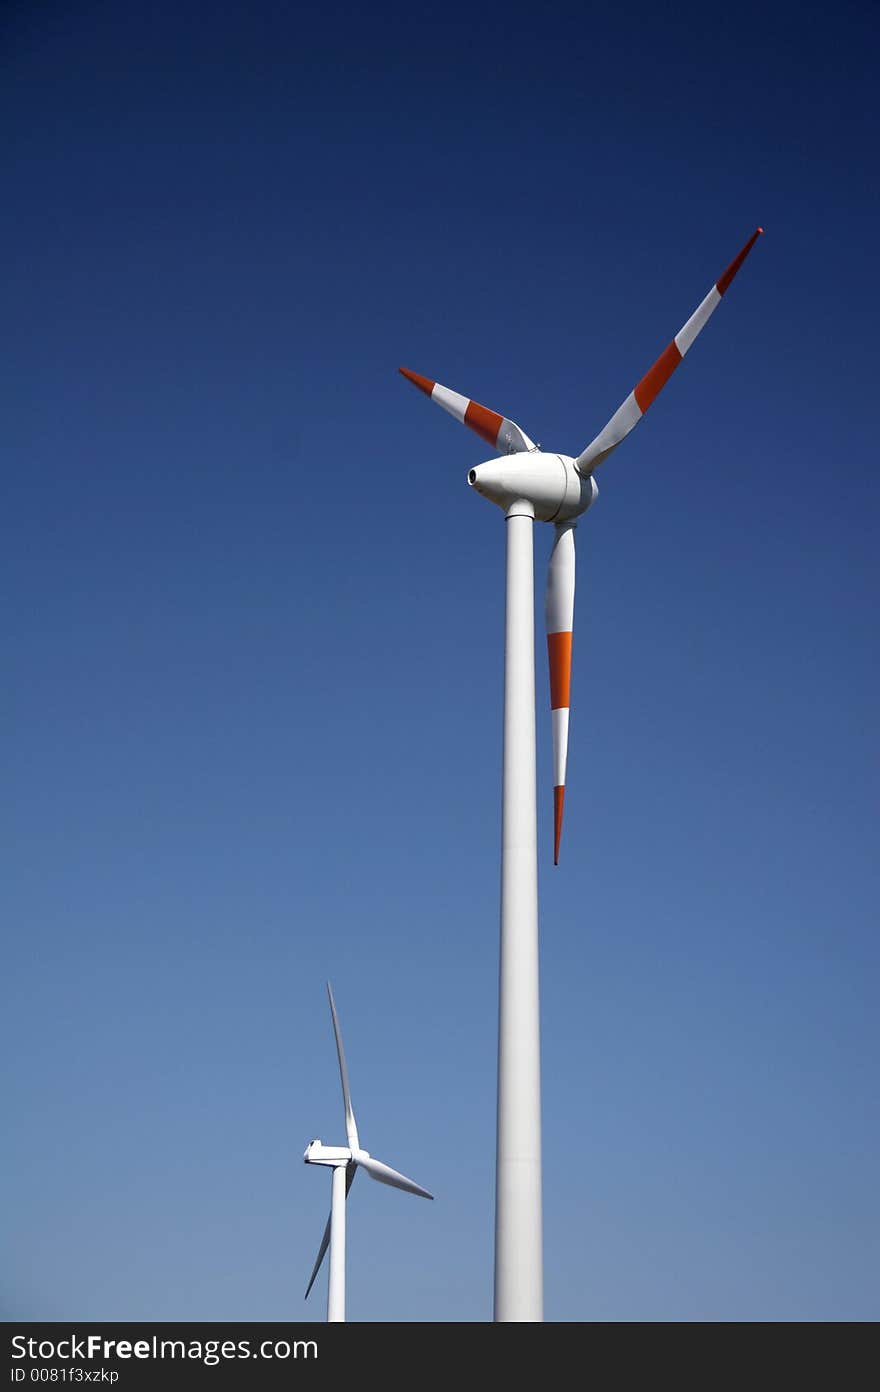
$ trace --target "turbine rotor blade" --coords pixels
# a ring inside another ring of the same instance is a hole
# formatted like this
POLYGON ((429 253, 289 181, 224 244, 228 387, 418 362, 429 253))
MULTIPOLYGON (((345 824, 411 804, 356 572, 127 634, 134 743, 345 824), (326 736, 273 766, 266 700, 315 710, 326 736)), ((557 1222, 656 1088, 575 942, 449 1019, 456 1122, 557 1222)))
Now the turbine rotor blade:
POLYGON ((340 1028, 331 986, 328 980, 327 987, 338 1057, 344 1103, 346 1132, 350 1147, 353 1151, 359 1149, 359 1142, 357 1128, 352 1107, 346 1064, 340 1028))
POLYGON ((500 455, 511 454, 534 449, 535 445, 520 427, 509 419, 421 375, 401 367, 400 373, 456 419, 473 430, 500 455))
POLYGON ((556 524, 556 534, 548 568, 545 608, 549 666, 554 768, 554 865, 558 864, 564 804, 570 708, 570 691, 575 583, 575 521, 556 524))
POLYGON ((718 305, 747 256, 763 230, 759 226, 675 337, 621 405, 602 430, 574 461, 578 471, 585 478, 614 450, 638 423, 693 343, 718 305))
POLYGON ((360 1152, 357 1157, 357 1164, 368 1172, 373 1179, 385 1184, 427 1199, 433 1199, 433 1195, 410 1179, 364 1152, 360 1152))
MULTIPOLYGON (((332 1215, 329 1215, 317 1256, 305 1293, 304 1299, 308 1298, 330 1243, 331 1223, 332 1215)), ((346 1198, 351 1187, 357 1167, 356 1163, 350 1162, 346 1168, 346 1198)))
POLYGON ((331 1227, 331 1216, 328 1217, 327 1221, 317 1256, 305 1293, 304 1299, 308 1299, 311 1290, 323 1261, 325 1255, 329 1246, 331 1227))

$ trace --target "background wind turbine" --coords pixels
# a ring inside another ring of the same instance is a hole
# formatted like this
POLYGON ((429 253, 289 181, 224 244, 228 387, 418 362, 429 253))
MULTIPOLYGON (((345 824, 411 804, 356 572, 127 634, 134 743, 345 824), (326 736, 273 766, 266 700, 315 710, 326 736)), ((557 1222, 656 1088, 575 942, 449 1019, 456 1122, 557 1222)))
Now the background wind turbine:
POLYGON ((312 1140, 304 1153, 304 1163, 321 1165, 332 1168, 331 1209, 305 1295, 307 1299, 329 1246, 328 1322, 341 1322, 345 1320, 345 1247, 346 1201, 358 1168, 362 1168, 379 1182, 428 1199, 434 1198, 429 1192, 399 1172, 377 1160, 361 1148, 351 1101, 347 1070, 340 1029, 331 987, 328 981, 327 988, 338 1057, 344 1104, 347 1147, 325 1147, 320 1139, 312 1140))
POLYGON ((554 863, 558 863, 566 779, 575 580, 574 528, 599 493, 592 473, 635 427, 683 358, 721 300, 763 228, 758 228, 671 342, 591 443, 577 457, 541 451, 515 422, 405 367, 402 374, 456 419, 470 427, 501 456, 470 470, 467 483, 506 512, 507 524, 507 566, 502 817, 502 867, 495 1248, 495 1320, 534 1321, 543 1319, 543 1296, 536 796, 533 521, 554 522, 556 534, 549 564, 545 604, 554 754, 554 863))

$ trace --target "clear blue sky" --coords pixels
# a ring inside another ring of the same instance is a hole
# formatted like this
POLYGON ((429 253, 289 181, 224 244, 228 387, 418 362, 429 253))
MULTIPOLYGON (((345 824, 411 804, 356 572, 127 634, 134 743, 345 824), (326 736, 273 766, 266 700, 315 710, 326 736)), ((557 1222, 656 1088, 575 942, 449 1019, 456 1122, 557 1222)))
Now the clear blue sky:
MULTIPOLYGON (((547 674, 538 671, 547 1316, 557 1320, 877 1317, 878 1203, 876 844, 877 373, 876 6, 843 2, 821 15, 800 5, 331 7, 160 3, 5 4, 0 22, 0 117, 5 135, 0 242, 6 346, 2 385, 4 659, 2 799, 5 1116, 2 1307, 8 1318, 324 1318, 324 1280, 307 1308, 301 1298, 329 1205, 329 1182, 300 1161, 310 1137, 340 1142, 344 1125, 324 981, 334 981, 363 1144, 436 1192, 433 1206, 360 1179, 350 1205, 350 1318, 484 1320, 491 1308, 504 523, 464 482, 487 448, 397 378, 401 362, 511 416, 547 447, 576 453, 593 437, 759 222, 767 229, 708 329, 644 422, 600 472, 601 499, 580 528, 569 784, 561 865, 554 872, 547 674)), ((538 617, 550 530, 537 529, 538 617)))

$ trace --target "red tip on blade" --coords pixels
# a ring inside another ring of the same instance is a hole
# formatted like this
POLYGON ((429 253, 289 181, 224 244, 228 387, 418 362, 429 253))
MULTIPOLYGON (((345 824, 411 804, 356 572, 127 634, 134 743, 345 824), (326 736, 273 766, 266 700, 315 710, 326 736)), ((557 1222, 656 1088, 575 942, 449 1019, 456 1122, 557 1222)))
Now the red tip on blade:
POLYGON ((434 381, 403 367, 399 367, 399 371, 405 378, 411 382, 424 393, 430 396, 436 384, 434 381))
POLYGON ((554 865, 558 865, 562 825, 565 790, 565 786, 556 786, 554 790, 554 865))
POLYGON ((759 227, 717 281, 716 286, 719 294, 723 296, 761 233, 763 229, 759 227))

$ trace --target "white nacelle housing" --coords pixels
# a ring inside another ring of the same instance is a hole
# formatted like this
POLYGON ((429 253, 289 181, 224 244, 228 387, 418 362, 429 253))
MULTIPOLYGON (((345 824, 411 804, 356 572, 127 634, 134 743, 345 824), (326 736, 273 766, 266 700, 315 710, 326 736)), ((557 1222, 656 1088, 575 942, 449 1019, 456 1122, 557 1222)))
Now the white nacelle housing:
POLYGON ((563 521, 585 512, 599 493, 592 476, 583 479, 577 471, 573 457, 533 450, 493 459, 470 470, 467 480, 470 486, 506 511, 513 504, 522 500, 532 505, 536 519, 542 521, 563 521))
POLYGON ((308 1163, 325 1165, 335 1167, 349 1162, 353 1156, 350 1149, 342 1147, 330 1147, 323 1145, 319 1138, 309 1143, 304 1153, 304 1162, 308 1163))

